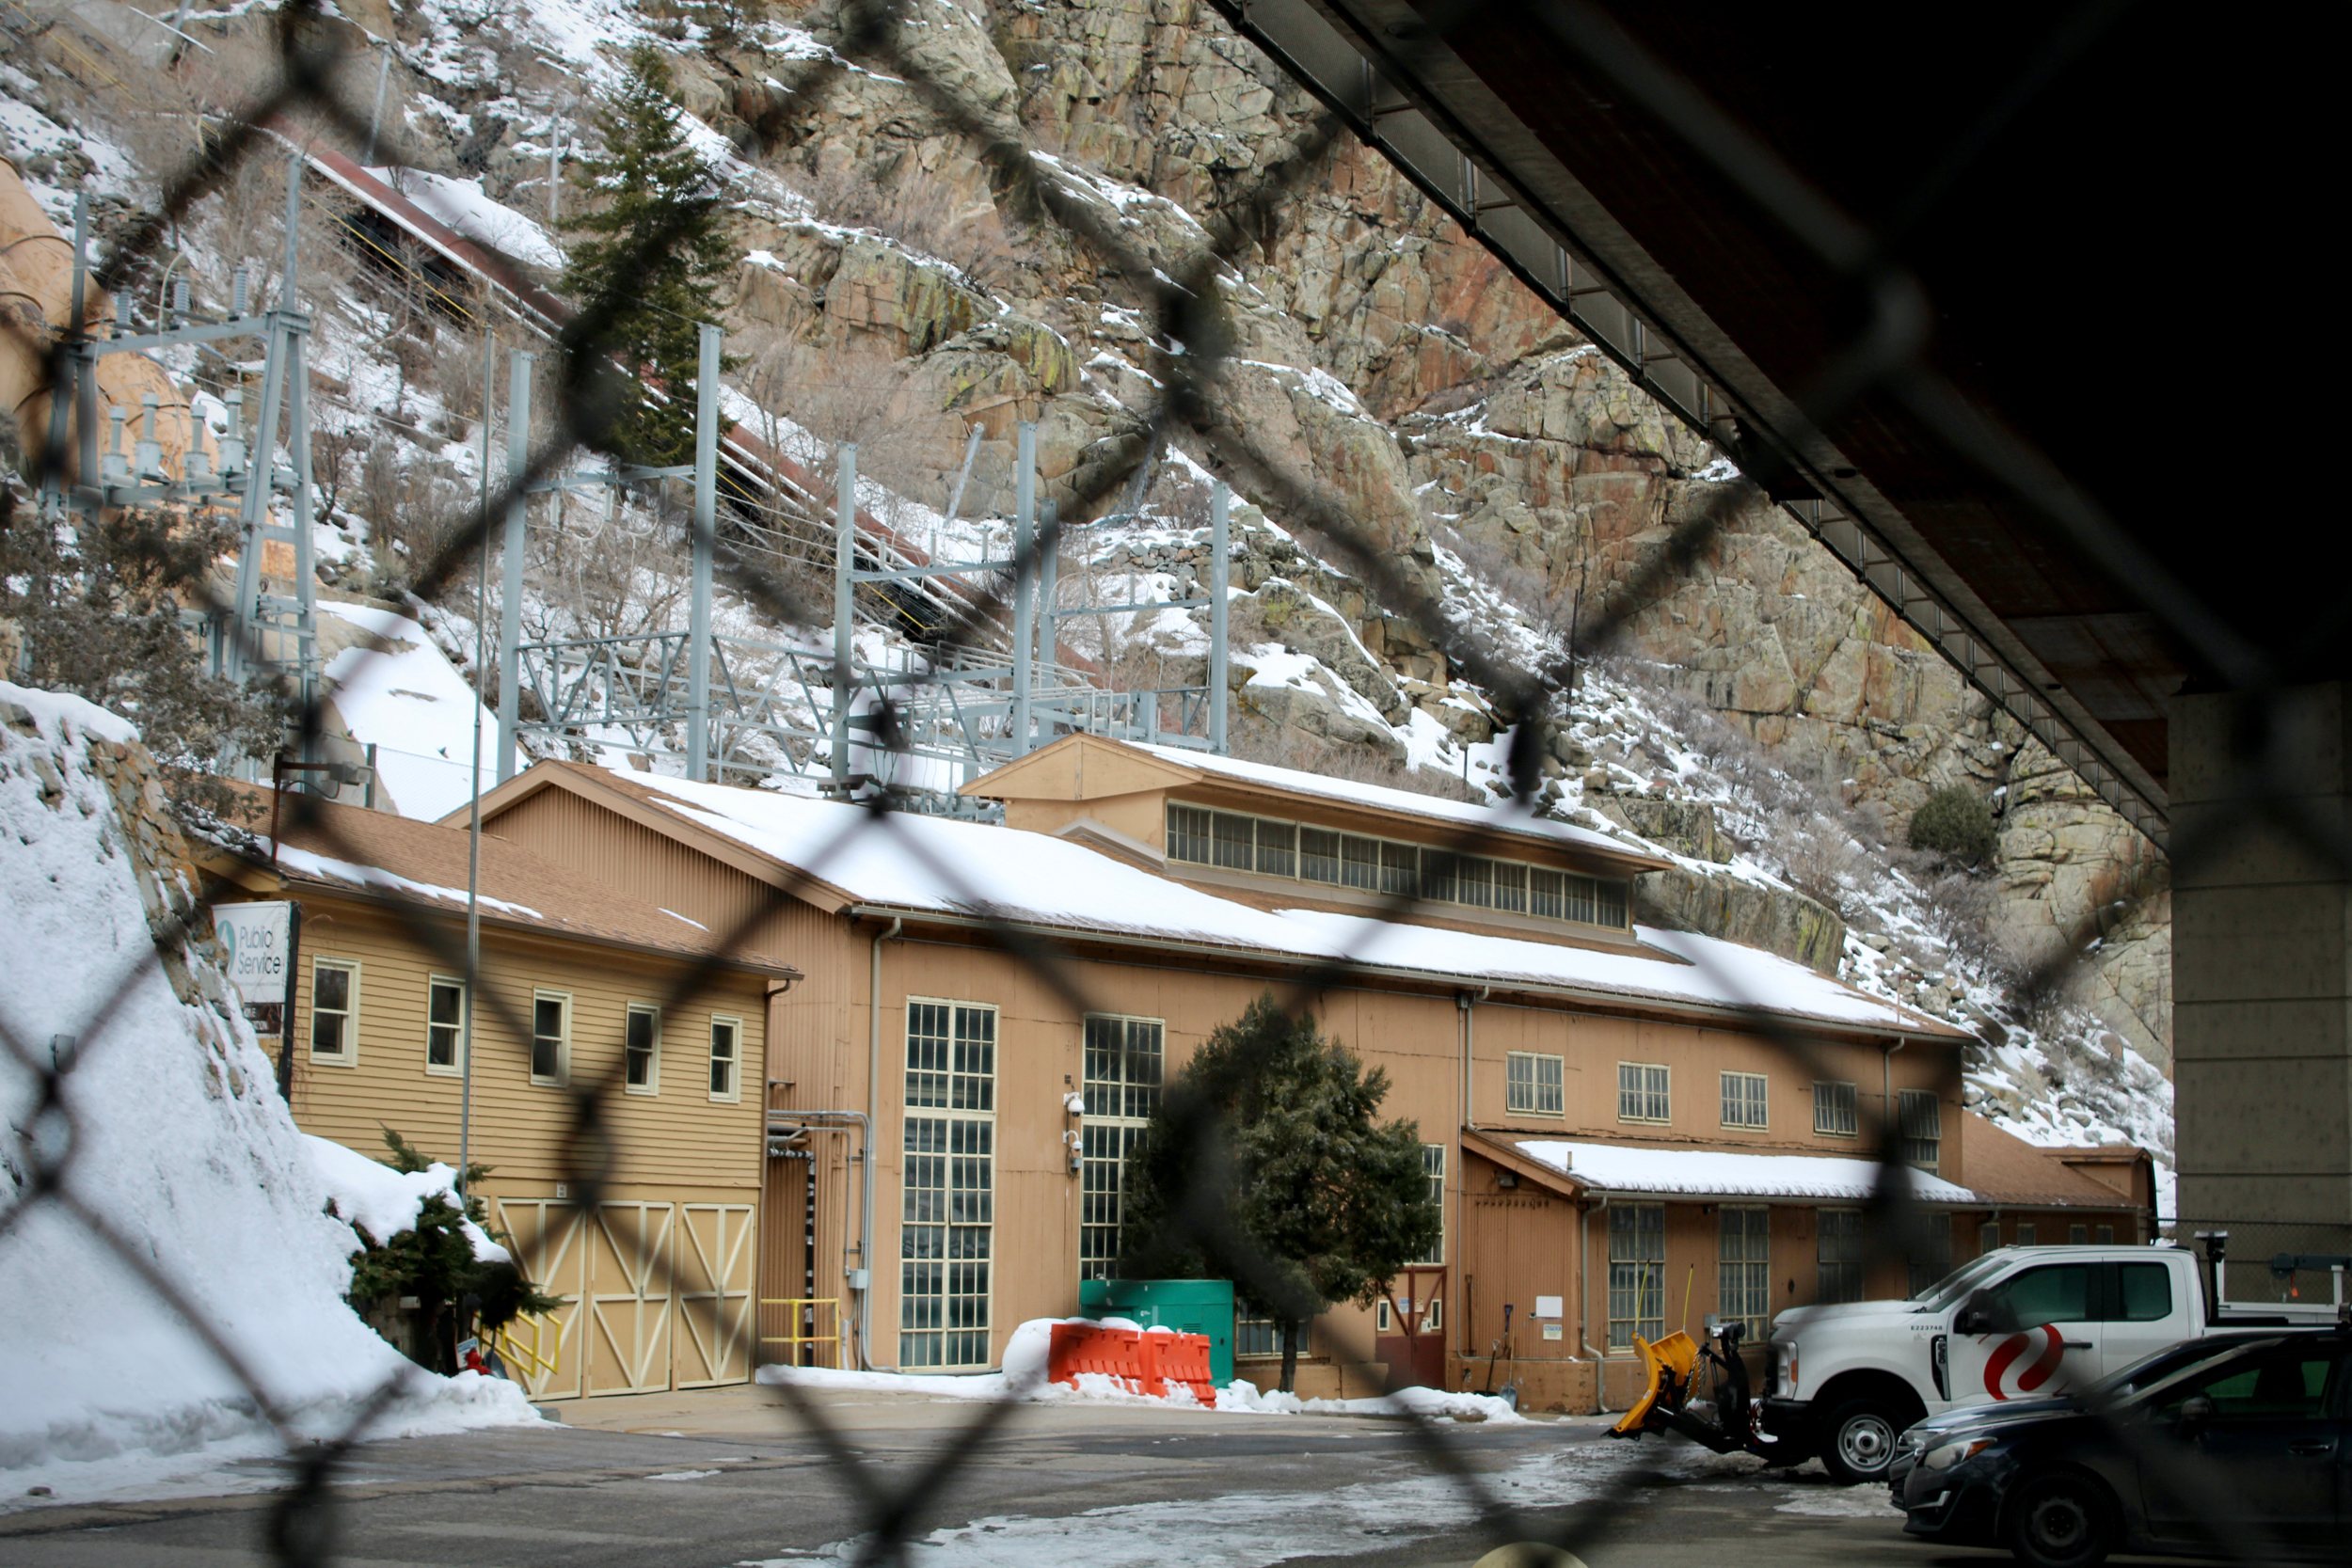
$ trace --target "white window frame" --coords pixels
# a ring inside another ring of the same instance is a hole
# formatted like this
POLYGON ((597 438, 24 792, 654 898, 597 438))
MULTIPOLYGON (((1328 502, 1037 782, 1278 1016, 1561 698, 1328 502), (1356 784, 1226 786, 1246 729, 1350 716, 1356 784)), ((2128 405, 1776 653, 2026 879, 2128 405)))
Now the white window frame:
POLYGON ((1868 1285, 1867 1227, 1863 1210, 1851 1208, 1823 1208, 1816 1211, 1817 1272, 1816 1305, 1827 1305, 1867 1300, 1868 1285), (1832 1290, 1829 1281, 1847 1279, 1846 1271, 1851 1270, 1851 1294, 1842 1283, 1832 1290), (1840 1243, 1833 1257, 1826 1254, 1834 1232, 1840 1243), (1836 1225, 1830 1223, 1832 1216, 1837 1216, 1836 1225), (1851 1249, 1841 1243, 1851 1242, 1851 1249))
POLYGON ((429 974, 425 1019, 426 1036, 423 1066, 426 1073, 435 1076, 460 1077, 464 1074, 468 1022, 470 998, 464 977, 439 974, 429 974), (437 987, 451 987, 457 992, 459 1007, 451 1064, 436 1064, 431 1057, 435 1028, 448 1026, 437 1024, 433 1017, 433 993, 437 987))
POLYGON ((1430 1253, 1410 1261, 1419 1266, 1443 1267, 1446 1259, 1449 1236, 1446 1222, 1448 1164, 1447 1145, 1423 1143, 1422 1148, 1423 1177, 1430 1186, 1429 1194, 1438 1205, 1440 1222, 1438 1237, 1430 1253))
POLYGON ((1727 1129, 1749 1131, 1764 1131, 1770 1128, 1769 1099, 1769 1077, 1765 1074, 1734 1069, 1725 1069, 1720 1072, 1724 1116, 1722 1126, 1727 1129), (1729 1092, 1734 1080, 1755 1085, 1756 1091, 1753 1098, 1760 1112, 1760 1119, 1753 1121, 1733 1121, 1729 1116, 1732 1098, 1729 1092))
POLYGON ((626 1005, 624 1015, 622 1090, 627 1094, 641 1097, 659 1097, 663 1026, 662 1010, 657 1004, 632 1002, 626 1005), (628 1082, 631 1053, 628 1031, 633 1021, 641 1017, 650 1019, 651 1047, 647 1054, 645 1082, 641 1085, 628 1082))
POLYGON ((1607 1352, 1634 1352, 1634 1335, 1655 1343, 1664 1332, 1664 1205, 1661 1203, 1619 1203, 1608 1210, 1610 1220, 1604 1230, 1608 1272, 1607 1312, 1607 1352), (1648 1256, 1643 1243, 1655 1235, 1657 1255, 1648 1256), (1655 1307, 1656 1316, 1645 1309, 1655 1307), (1622 1250, 1620 1241, 1629 1243, 1622 1250))
POLYGON ((1622 1123, 1662 1126, 1672 1124, 1672 1069, 1665 1064, 1628 1061, 1619 1061, 1618 1066, 1618 1121, 1622 1123), (1641 1074, 1638 1086, 1633 1090, 1644 1115, 1627 1115, 1628 1088, 1626 1075, 1629 1068, 1641 1074), (1652 1098, 1663 1098, 1665 1114, 1654 1116, 1647 1114, 1652 1098), (1663 1088, 1652 1089, 1651 1073, 1660 1074, 1663 1088))
POLYGON ((562 1087, 568 1086, 571 1045, 575 1021, 575 1004, 572 992, 542 988, 534 990, 533 999, 532 1031, 530 1038, 527 1066, 530 1069, 530 1081, 533 1085, 562 1087), (552 1076, 540 1074, 536 1069, 538 1051, 537 1009, 540 1003, 556 1002, 562 1008, 563 1028, 558 1042, 557 1072, 552 1076))
POLYGON ((1565 1120, 1565 1056, 1560 1054, 1517 1051, 1506 1053, 1505 1070, 1506 1114, 1565 1120), (1554 1104, 1548 1110, 1541 1105, 1546 1085, 1543 1080, 1543 1064, 1549 1064, 1554 1080, 1549 1085, 1554 1104), (1522 1062, 1530 1066, 1524 1086, 1513 1069, 1522 1062), (1522 1085, 1529 1091, 1527 1103, 1516 1098, 1522 1085))
POLYGON ((710 1076, 707 1069, 705 1081, 711 1102, 735 1103, 740 1101, 744 1048, 744 1026, 742 1018, 737 1015, 712 1014, 709 1020, 710 1038, 706 1069, 723 1060, 727 1063, 728 1089, 723 1092, 709 1087, 710 1076), (723 1059, 716 1051, 718 1031, 723 1027, 732 1030, 731 1054, 723 1059))
POLYGON ((349 1068, 358 1066, 358 1028, 360 1012, 361 966, 359 961, 321 955, 312 958, 310 1019, 306 1050, 310 1060, 317 1065, 349 1068), (316 1050, 317 974, 322 968, 342 973, 348 976, 347 1006, 342 1010, 343 1052, 325 1054, 316 1050))
POLYGON ((1856 1084, 1845 1081, 1815 1081, 1813 1085, 1814 1110, 1813 1128, 1815 1135, 1851 1138, 1859 1137, 1859 1095, 1856 1084), (1842 1095, 1833 1092, 1825 1097, 1824 1091, 1843 1091, 1842 1095))
POLYGON ((1134 1116, 1131 1090, 1147 1085, 1130 1085, 1123 1078, 1125 1040, 1121 1037, 1122 1075, 1116 1083, 1095 1077, 1091 1071, 1092 1051, 1087 1035, 1096 1022, 1120 1025, 1122 1037, 1130 1026, 1142 1024, 1158 1032, 1159 1080, 1150 1086, 1150 1106, 1155 1107, 1166 1082, 1166 1022, 1165 1019, 1091 1011, 1081 1018, 1081 1090, 1087 1107, 1080 1130, 1081 1181, 1080 1201, 1080 1280, 1110 1277, 1118 1257, 1117 1240, 1123 1218, 1123 1171, 1125 1156, 1149 1122, 1150 1109, 1134 1116), (1089 1257, 1089 1246, 1106 1227, 1115 1241, 1108 1255, 1089 1257), (1096 1109, 1098 1087, 1117 1096, 1117 1109, 1096 1109), (1106 1197, 1111 1217, 1107 1222, 1100 1218, 1096 1199, 1106 1197))
POLYGON ((1906 1089, 1898 1091, 1899 1146, 1904 1162, 1932 1174, 1940 1165, 1941 1133, 1940 1097, 1933 1089, 1906 1089))
POLYGON ((1004 1156, 997 1121, 999 1060, 1003 1046, 1001 1009, 996 1005, 948 998, 909 995, 902 1014, 900 1069, 901 1109, 900 1148, 901 1211, 899 1365, 949 1370, 987 1366, 994 1330, 994 1287, 999 1281, 998 1228, 994 1222, 994 1202, 1001 1185, 996 1180, 1004 1156), (989 1219, 983 1227, 945 1217, 937 1221, 910 1221, 906 1216, 907 1196, 917 1190, 906 1180, 910 1124, 917 1120, 943 1122, 946 1128, 946 1182, 938 1191, 950 1205, 955 1192, 955 1161, 972 1156, 955 1151, 956 1123, 986 1124, 989 1148, 989 1219), (929 1227, 936 1222, 951 1252, 955 1228, 981 1228, 987 1230, 986 1289, 978 1294, 982 1323, 959 1326, 950 1323, 950 1304, 959 1299, 952 1275, 959 1260, 945 1251, 935 1259, 914 1259, 905 1251, 905 1232, 911 1223, 929 1227), (909 1064, 915 1007, 937 1006, 948 1009, 948 1053, 944 1084, 947 1106, 914 1105, 907 1087, 916 1069, 909 1064), (984 1075, 958 1072, 955 1059, 956 1014, 959 1010, 990 1014, 990 1066, 985 1077, 987 1105, 983 1107, 955 1104, 959 1079, 980 1080, 984 1075), (908 1265, 923 1261, 938 1263, 942 1289, 920 1297, 939 1301, 939 1323, 935 1326, 910 1326, 907 1312, 917 1295, 906 1289, 908 1265), (910 1335, 938 1336, 941 1355, 937 1360, 922 1361, 910 1357, 910 1335), (959 1335, 978 1335, 978 1359, 947 1359, 947 1351, 959 1335))
POLYGON ((1724 1205, 1718 1208, 1718 1312, 1723 1318, 1739 1320, 1746 1326, 1750 1343, 1761 1343, 1769 1331, 1772 1313, 1771 1289, 1772 1260, 1772 1209, 1766 1205, 1724 1205), (1751 1255, 1748 1245, 1758 1239, 1747 1230, 1755 1216, 1762 1216, 1761 1256, 1751 1255), (1734 1214, 1742 1216, 1736 1257, 1730 1244, 1735 1235, 1726 1222, 1734 1214), (1739 1305, 1755 1305, 1756 1312, 1734 1312, 1735 1296, 1739 1305))

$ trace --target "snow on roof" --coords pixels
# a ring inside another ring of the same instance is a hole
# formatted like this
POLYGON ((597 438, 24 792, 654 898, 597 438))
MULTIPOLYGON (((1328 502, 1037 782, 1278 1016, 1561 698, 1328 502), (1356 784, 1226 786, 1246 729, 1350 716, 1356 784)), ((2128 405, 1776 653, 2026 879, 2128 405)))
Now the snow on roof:
POLYGON ((459 180, 413 168, 387 166, 364 170, 431 217, 465 238, 527 264, 555 270, 564 267, 564 258, 543 227, 529 217, 486 197, 480 180, 459 180))
POLYGON ((855 902, 1252 948, 1291 949, 1300 935, 1279 917, 1179 884, 1061 839, 998 827, 905 813, 875 817, 864 808, 781 793, 613 771, 610 774, 635 795, 651 798, 707 828, 844 892, 855 902))
POLYGON ((875 818, 863 808, 779 792, 688 782, 612 769, 605 773, 624 789, 842 892, 854 903, 1151 937, 1317 960, 1345 958, 1450 983, 1466 979, 1525 984, 1685 1006, 1753 1006, 1777 1014, 1876 1030, 1953 1033, 1772 955, 1704 937, 1640 928, 1647 952, 1609 951, 1302 910, 1266 911, 1175 881, 1057 836, 900 812, 875 818))
POLYGON ((1602 850, 1620 856, 1655 857, 1605 834, 1535 815, 1516 804, 1486 805, 1452 800, 1391 787, 1325 777, 1321 775, 1185 749, 1148 744, 1128 743, 1168 762, 1274 788, 1488 830, 1602 850))
MULTIPOLYGON (((1519 1141, 1516 1147, 1524 1155, 1602 1191, 1717 1196, 1857 1200, 1868 1198, 1876 1188, 1882 1167, 1872 1160, 1826 1156, 1746 1154, 1708 1150, 1629 1148, 1606 1144, 1565 1141, 1519 1141)), ((1977 1199, 1972 1190, 1914 1169, 1909 1173, 1915 1197, 1931 1202, 1971 1202, 1977 1199)))
POLYGON ((379 644, 358 643, 336 652, 325 670, 335 708, 355 740, 377 745, 376 772, 392 805, 407 817, 433 821, 469 803, 473 786, 465 759, 481 737, 475 776, 485 793, 495 785, 495 719, 476 727, 477 695, 417 621, 384 608, 345 602, 322 601, 318 614, 346 621, 379 644))
POLYGON ((1323 911, 1278 911, 1283 921, 1316 931, 1323 944, 1369 964, 1417 969, 1488 981, 1517 981, 1687 1004, 1750 1007, 1866 1028, 1954 1033, 1786 958, 1760 950, 1701 935, 1637 926, 1635 939, 1648 953, 1610 951, 1401 923, 1323 911))

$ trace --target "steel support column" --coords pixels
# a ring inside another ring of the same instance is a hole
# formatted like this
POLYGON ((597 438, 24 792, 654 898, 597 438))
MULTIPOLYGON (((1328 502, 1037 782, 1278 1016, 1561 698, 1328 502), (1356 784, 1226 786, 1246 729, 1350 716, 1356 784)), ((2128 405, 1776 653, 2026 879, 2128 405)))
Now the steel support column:
POLYGON ((692 525, 688 676, 687 777, 701 782, 709 778, 711 617, 712 580, 715 551, 715 503, 717 451, 720 418, 718 401, 723 333, 717 325, 707 324, 700 325, 692 525))

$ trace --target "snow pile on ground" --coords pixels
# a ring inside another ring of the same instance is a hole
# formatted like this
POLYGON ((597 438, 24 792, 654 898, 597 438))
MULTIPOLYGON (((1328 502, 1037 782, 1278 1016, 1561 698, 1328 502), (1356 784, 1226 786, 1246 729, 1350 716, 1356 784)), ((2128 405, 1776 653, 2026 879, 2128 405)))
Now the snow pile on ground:
POLYGON ((150 920, 189 909, 191 890, 179 867, 151 858, 163 831, 154 818, 126 817, 95 764, 110 768, 133 802, 144 759, 128 722, 81 701, 0 683, 0 883, 11 889, 10 955, 0 974, 0 1494, 21 1500, 36 1483, 74 1501, 219 1462, 224 1453, 275 1454, 288 1439, 343 1432, 389 1379, 407 1386, 368 1430, 388 1436, 537 1419, 518 1387, 471 1373, 448 1381, 418 1370, 370 1330, 343 1301, 355 1232, 326 1212, 326 1194, 275 1085, 275 1073, 206 952, 157 960, 150 920), (41 1073, 71 1062, 55 1107, 41 1103, 41 1073), (40 1196, 44 1174, 63 1160, 57 1191, 40 1196), (186 1308, 185 1320, 157 1292, 160 1285, 186 1308))
MULTIPOLYGON (((819 1390, 849 1390, 977 1400, 1058 1401, 1076 1400, 1167 1408, 1203 1409, 1188 1385, 1170 1381, 1167 1396, 1137 1394, 1108 1374, 1076 1373, 1074 1385, 1047 1381, 1052 1329, 1057 1323, 1135 1331, 1142 1327, 1130 1319, 1032 1319, 1019 1324, 1009 1340, 1001 1370, 963 1375, 851 1370, 771 1365, 756 1373, 758 1383, 819 1390)), ((1501 1398, 1422 1387, 1407 1388, 1387 1397, 1341 1400, 1302 1399, 1291 1394, 1262 1391, 1244 1379, 1216 1389, 1214 1409, 1219 1412, 1286 1415, 1401 1416, 1408 1412, 1427 1418, 1507 1422, 1525 1421, 1510 1402, 1501 1398)), ((1157 1327, 1143 1332, 1174 1332, 1157 1327)))
MULTIPOLYGON (((332 1141, 309 1134, 297 1134, 308 1164, 325 1192, 332 1212, 378 1244, 415 1227, 427 1201, 438 1196, 453 1209, 462 1207, 454 1167, 436 1161, 421 1172, 402 1172, 332 1141)), ((459 1221, 478 1260, 511 1262, 511 1254, 470 1219, 459 1221)))

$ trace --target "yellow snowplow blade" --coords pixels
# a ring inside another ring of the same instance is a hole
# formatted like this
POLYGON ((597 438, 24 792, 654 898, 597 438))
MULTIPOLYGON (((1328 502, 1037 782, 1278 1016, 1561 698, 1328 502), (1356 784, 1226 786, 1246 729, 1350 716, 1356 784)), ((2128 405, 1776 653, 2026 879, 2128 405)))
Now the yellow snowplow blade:
POLYGON ((1612 1431, 1619 1434, 1639 1432, 1671 1379, 1673 1383, 1687 1389, 1698 1356, 1698 1345, 1684 1332, 1677 1330, 1654 1345, 1636 1335, 1633 1342, 1645 1364, 1646 1388, 1612 1431))

